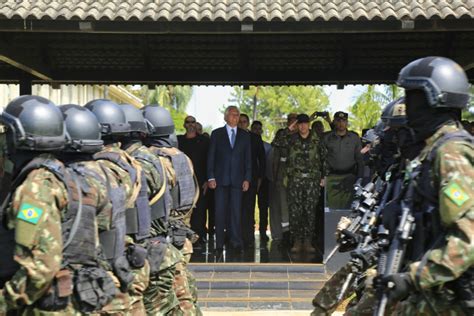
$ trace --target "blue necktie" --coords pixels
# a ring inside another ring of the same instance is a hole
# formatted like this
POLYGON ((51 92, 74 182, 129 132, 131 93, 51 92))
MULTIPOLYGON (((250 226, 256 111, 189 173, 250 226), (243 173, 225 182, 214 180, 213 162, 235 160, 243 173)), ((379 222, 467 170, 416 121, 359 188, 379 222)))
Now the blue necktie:
POLYGON ((231 146, 233 149, 235 142, 236 134, 234 129, 231 129, 231 146))

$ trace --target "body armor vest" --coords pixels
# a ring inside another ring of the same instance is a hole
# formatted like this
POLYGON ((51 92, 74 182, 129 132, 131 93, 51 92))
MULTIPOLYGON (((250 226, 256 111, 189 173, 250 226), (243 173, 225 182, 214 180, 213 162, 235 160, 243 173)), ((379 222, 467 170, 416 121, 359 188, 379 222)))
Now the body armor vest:
MULTIPOLYGON (((83 179, 78 177, 76 168, 67 168, 60 162, 56 160, 38 157, 34 159, 30 162, 19 172, 12 185, 10 193, 1 207, 4 209, 10 201, 11 195, 33 170, 44 168, 51 172, 64 183, 68 196, 68 203, 66 211, 62 214, 61 218, 62 222, 61 226, 63 243, 63 266, 70 264, 79 264, 93 266, 97 266, 97 251, 95 243, 96 229, 95 221, 96 211, 96 207, 87 198, 88 186, 83 179)), ((0 235, 2 247, 4 253, 0 257, 2 269, 1 275, 2 279, 13 275, 19 267, 13 259, 14 248, 15 242, 13 230, 7 230, 2 222, 0 235)), ((2 214, 3 221, 6 214, 2 214)))
MULTIPOLYGON (((113 263, 119 258, 123 257, 125 250, 125 238, 127 229, 126 222, 126 193, 122 187, 111 187, 111 181, 107 179, 107 188, 113 209, 111 230, 100 232, 99 235, 100 242, 106 259, 113 263)), ((136 170, 128 163, 122 159, 118 153, 106 152, 100 152, 93 156, 96 161, 103 160, 107 160, 117 165, 128 172, 132 180, 132 184, 136 182, 137 178, 136 170)), ((104 172, 108 178, 110 175, 105 169, 104 172)))
POLYGON ((412 204, 413 215, 415 219, 415 228, 413 236, 413 242, 410 243, 409 260, 419 260, 421 255, 433 247, 434 242, 444 235, 439 212, 439 202, 438 197, 439 187, 434 185, 432 169, 438 149, 444 144, 449 141, 456 140, 462 140, 468 142, 473 143, 473 137, 463 130, 445 134, 433 144, 428 153, 422 161, 416 159, 411 163, 415 165, 411 173, 410 181, 414 181, 414 194, 412 204))
POLYGON ((147 162, 153 165, 163 180, 163 185, 164 187, 162 191, 161 196, 157 196, 156 202, 154 197, 151 197, 150 207, 151 209, 151 220, 153 221, 157 219, 163 219, 167 222, 172 206, 172 202, 171 195, 169 191, 166 187, 167 180, 166 173, 163 166, 161 162, 157 157, 144 153, 140 151, 136 151, 131 154, 135 159, 147 162))
POLYGON ((173 167, 176 173, 176 185, 171 190, 171 194, 173 202, 172 210, 187 211, 193 208, 195 204, 196 196, 199 192, 196 182, 194 178, 194 173, 187 156, 182 152, 175 148, 155 147, 151 147, 152 151, 159 156, 170 159, 173 167))

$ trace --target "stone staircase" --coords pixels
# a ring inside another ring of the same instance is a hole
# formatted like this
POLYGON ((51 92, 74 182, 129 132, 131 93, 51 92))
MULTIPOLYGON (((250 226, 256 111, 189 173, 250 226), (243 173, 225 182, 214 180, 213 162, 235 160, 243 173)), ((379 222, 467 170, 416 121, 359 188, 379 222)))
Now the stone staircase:
POLYGON ((199 303, 203 311, 238 311, 261 310, 312 310, 311 302, 314 296, 328 278, 323 265, 317 264, 284 264, 240 263, 193 263, 188 265, 196 278, 199 292, 199 303))

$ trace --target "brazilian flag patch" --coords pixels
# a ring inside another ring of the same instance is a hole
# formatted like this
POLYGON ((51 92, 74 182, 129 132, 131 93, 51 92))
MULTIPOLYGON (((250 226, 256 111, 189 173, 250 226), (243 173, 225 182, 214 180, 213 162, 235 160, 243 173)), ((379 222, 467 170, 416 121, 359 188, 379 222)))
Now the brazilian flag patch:
POLYGON ((20 210, 17 216, 17 218, 26 222, 29 223, 36 225, 41 217, 43 213, 43 210, 27 203, 23 203, 20 208, 20 210))
POLYGON ((444 194, 446 194, 456 205, 461 206, 470 198, 461 188, 458 184, 454 183, 451 183, 448 187, 444 189, 444 194))

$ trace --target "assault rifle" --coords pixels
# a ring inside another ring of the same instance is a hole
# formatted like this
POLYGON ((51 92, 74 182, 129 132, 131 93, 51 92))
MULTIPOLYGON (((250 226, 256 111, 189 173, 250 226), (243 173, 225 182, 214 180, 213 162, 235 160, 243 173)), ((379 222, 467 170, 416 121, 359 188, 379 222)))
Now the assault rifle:
MULTIPOLYGON (((360 184, 360 182, 356 182, 354 186, 354 192, 355 190, 354 199, 351 206, 352 213, 356 213, 356 217, 352 221, 350 226, 346 230, 349 234, 356 231, 359 227, 361 221, 364 214, 360 213, 359 208, 361 202, 359 201, 371 196, 373 193, 375 186, 373 182, 368 183, 363 188, 360 184)), ((339 249, 341 247, 341 243, 345 244, 348 240, 342 240, 340 244, 339 241, 336 246, 332 250, 323 262, 325 264, 330 261, 330 260, 339 249)))
MULTIPOLYGON (((381 277, 394 274, 401 271, 406 251, 407 244, 410 240, 415 228, 415 219, 412 213, 412 202, 414 191, 414 185, 413 183, 408 186, 406 196, 401 203, 401 214, 395 234, 390 244, 384 260, 380 260, 378 266, 378 275, 381 277)), ((394 287, 394 283, 389 282, 386 289, 381 287, 377 289, 380 299, 373 316, 383 316, 388 302, 388 297, 387 292, 391 290, 394 287)))
POLYGON ((368 206, 366 213, 361 222, 359 230, 355 233, 359 235, 359 237, 355 239, 358 240, 357 248, 351 252, 351 258, 350 262, 351 268, 351 273, 348 274, 344 282, 340 292, 337 297, 338 301, 342 300, 354 277, 356 277, 356 281, 360 279, 363 272, 369 267, 376 263, 376 257, 379 250, 379 244, 373 241, 372 234, 373 230, 381 212, 388 200, 392 189, 392 183, 390 182, 387 186, 375 191, 372 197, 370 197, 364 201, 364 205, 368 206), (383 196, 378 206, 376 212, 374 209, 377 203, 377 198, 382 191, 384 192, 383 196))

